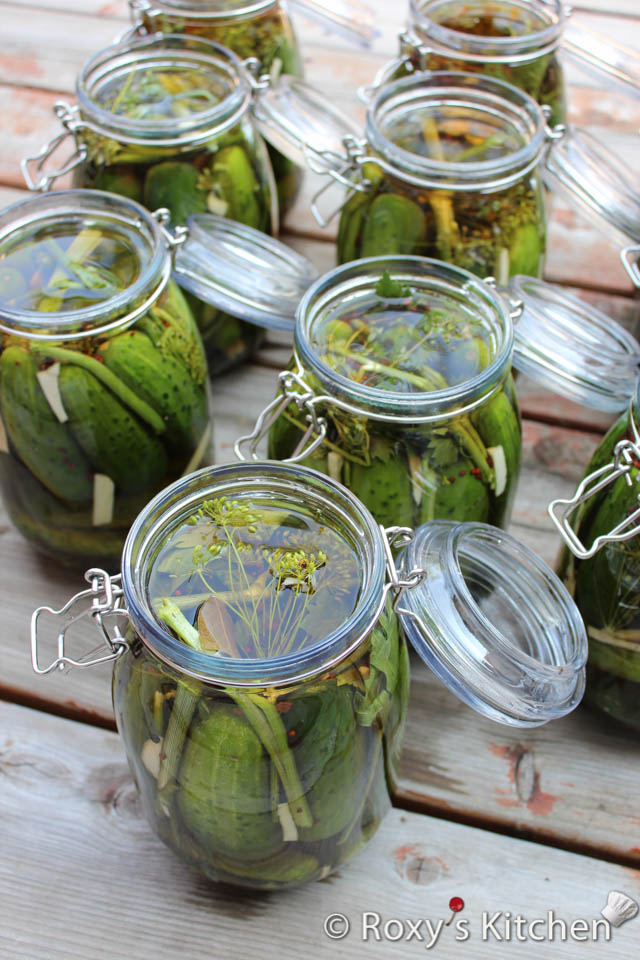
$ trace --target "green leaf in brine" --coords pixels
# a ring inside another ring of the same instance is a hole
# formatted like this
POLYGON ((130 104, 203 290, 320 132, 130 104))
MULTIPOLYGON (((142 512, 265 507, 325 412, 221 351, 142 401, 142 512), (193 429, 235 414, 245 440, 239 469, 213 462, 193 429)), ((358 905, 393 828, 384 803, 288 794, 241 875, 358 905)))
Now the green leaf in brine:
POLYGON ((383 299, 396 299, 411 297, 411 288, 402 285, 399 281, 392 279, 388 271, 385 270, 376 285, 375 291, 377 296, 383 299))

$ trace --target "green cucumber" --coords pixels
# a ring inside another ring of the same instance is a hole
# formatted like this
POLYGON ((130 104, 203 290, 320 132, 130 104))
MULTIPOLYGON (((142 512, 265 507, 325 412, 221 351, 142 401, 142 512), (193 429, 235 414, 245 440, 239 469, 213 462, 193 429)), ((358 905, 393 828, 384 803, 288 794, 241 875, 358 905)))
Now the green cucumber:
POLYGON ((400 456, 392 456, 385 460, 373 459, 370 465, 366 466, 353 462, 349 464, 349 488, 370 510, 377 522, 385 526, 411 526, 413 522, 413 507, 411 479, 409 469, 405 461, 400 456))
POLYGON ((63 404, 69 418, 69 426, 77 442, 93 465, 94 472, 104 474, 112 479, 118 492, 129 493, 146 492, 150 494, 161 488, 166 477, 168 466, 166 453, 162 442, 151 434, 125 406, 88 371, 73 364, 67 364, 60 369, 59 386, 63 404))
POLYGON ((229 205, 225 216, 258 229, 266 228, 260 204, 260 187, 253 169, 246 153, 240 145, 226 147, 218 152, 214 159, 212 171, 221 198, 229 205))
POLYGON ((139 202, 143 202, 143 190, 141 181, 133 169, 129 169, 119 167, 104 167, 93 180, 91 186, 95 189, 118 194, 139 202))
POLYGON ((144 203, 151 211, 165 206, 170 211, 172 224, 185 224, 188 217, 193 214, 207 212, 205 193, 198 189, 198 172, 192 164, 178 161, 166 161, 151 166, 146 173, 144 185, 144 203))
POLYGON ((207 398, 205 389, 193 382, 185 365, 175 356, 162 354, 144 332, 129 330, 104 342, 99 349, 106 365, 122 380, 158 411, 167 424, 165 438, 168 452, 188 461, 207 427, 208 419, 207 398))
POLYGON ((269 857, 280 850, 283 843, 281 826, 273 818, 270 806, 270 761, 252 727, 232 707, 217 705, 207 719, 199 722, 191 729, 179 772, 177 802, 185 825, 204 846, 209 854, 240 858, 248 861, 269 857))
POLYGON ((314 879, 320 870, 320 865, 316 857, 289 846, 270 858, 257 862, 235 861, 226 857, 215 856, 215 871, 224 875, 220 879, 227 879, 231 882, 241 882, 246 879, 268 888, 286 886, 292 884, 299 885, 314 879))
POLYGON ((338 260, 340 264, 359 258, 358 247, 366 214, 371 203, 371 198, 368 193, 356 192, 347 202, 342 211, 339 223, 337 242, 338 260))
POLYGON ((50 406, 37 378, 39 364, 29 351, 19 346, 9 346, 0 357, 0 412, 11 444, 23 462, 46 489, 62 500, 72 503, 84 503, 92 500, 93 493, 92 468, 68 425, 59 421, 50 406))
POLYGON ((509 245, 509 277, 521 274, 537 277, 540 273, 544 249, 542 228, 534 223, 526 223, 516 228, 513 233, 509 245))
POLYGON ((498 525, 505 525, 509 520, 520 471, 522 444, 522 427, 512 378, 510 374, 502 389, 498 390, 487 403, 480 406, 471 414, 471 420, 487 448, 502 447, 506 472, 505 487, 501 493, 493 496, 495 507, 492 522, 498 525))
POLYGON ((464 457, 444 469, 440 484, 436 490, 432 516, 420 516, 421 523, 433 518, 462 522, 469 521, 488 522, 490 505, 488 488, 481 478, 472 474, 473 463, 464 457))
POLYGON ((405 196, 393 194, 381 194, 376 197, 370 205, 362 232, 362 240, 360 248, 360 257, 365 258, 370 256, 419 253, 427 235, 427 221, 422 208, 405 196))

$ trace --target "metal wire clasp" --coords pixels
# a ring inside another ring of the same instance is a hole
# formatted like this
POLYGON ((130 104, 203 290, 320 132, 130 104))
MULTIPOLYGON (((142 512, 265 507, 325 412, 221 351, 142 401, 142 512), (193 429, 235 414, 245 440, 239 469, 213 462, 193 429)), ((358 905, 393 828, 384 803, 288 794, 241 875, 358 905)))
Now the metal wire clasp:
POLYGON ((316 405, 325 399, 316 396, 300 374, 292 371, 282 371, 279 376, 280 392, 261 412, 251 433, 237 439, 234 445, 235 456, 241 461, 262 459, 257 452, 258 445, 268 432, 271 426, 291 403, 295 403, 309 425, 290 457, 282 462, 296 463, 311 455, 324 441, 327 431, 327 420, 317 414, 316 405), (245 456, 243 448, 247 443, 249 447, 249 457, 245 456), (307 445, 308 441, 315 434, 313 441, 307 445))
POLYGON ((321 228, 326 228, 355 192, 367 193, 372 184, 365 178, 357 179, 353 176, 367 160, 365 143, 352 135, 346 135, 343 139, 345 154, 340 154, 330 150, 320 150, 308 144, 304 145, 303 151, 306 163, 313 172, 330 178, 314 194, 311 201, 311 212, 321 228), (319 202, 329 189, 335 188, 336 183, 345 192, 338 205, 324 215, 319 208, 319 202))
POLYGON ((63 131, 45 144, 37 154, 25 157, 21 161, 21 170, 29 190, 39 192, 44 192, 50 189, 55 180, 69 172, 85 160, 87 153, 86 147, 78 142, 76 134, 82 125, 77 115, 77 109, 71 107, 63 101, 57 101, 54 106, 54 113, 62 123, 63 131), (72 136, 75 144, 75 150, 66 162, 56 170, 48 174, 43 174, 43 168, 48 161, 65 140, 72 136), (42 174, 35 180, 30 171, 34 165, 36 175, 42 174))
POLYGON ((170 223, 171 215, 169 208, 160 207, 153 211, 151 215, 159 224, 169 249, 173 253, 178 248, 183 245, 189 236, 189 228, 184 225, 178 225, 171 230, 166 226, 170 223))
POLYGON ((122 606, 123 593, 120 583, 120 575, 111 577, 103 569, 93 568, 86 571, 85 579, 90 585, 89 589, 77 593, 59 611, 45 605, 35 610, 31 619, 31 651, 32 667, 37 674, 47 674, 56 669, 63 670, 66 666, 87 667, 116 660, 129 646, 116 622, 112 628, 114 634, 110 634, 104 621, 109 617, 129 619, 128 611, 122 606), (78 660, 66 655, 65 650, 66 634, 70 627, 84 618, 90 618, 97 624, 102 636, 102 645, 78 660), (42 614, 49 614, 55 617, 64 617, 64 623, 57 636, 58 656, 48 667, 40 667, 38 656, 38 645, 42 637, 39 619, 42 614), (109 652, 94 656, 106 644, 109 652))
MULTIPOLYGON (((570 517, 574 510, 623 475, 629 487, 633 482, 629 474, 632 467, 640 468, 640 444, 637 436, 635 441, 624 439, 618 442, 614 449, 614 461, 584 477, 571 499, 557 499, 551 502, 548 507, 549 514, 564 540, 574 555, 580 559, 589 559, 606 543, 628 540, 640 532, 640 506, 624 519, 608 533, 596 537, 590 549, 584 546, 570 524, 570 517)), ((640 492, 637 500, 640 505, 640 492)))
POLYGON ((386 527, 379 525, 382 537, 388 580, 385 591, 394 591, 393 607, 395 608, 404 588, 412 588, 417 586, 425 579, 426 571, 421 568, 415 568, 410 571, 401 574, 398 570, 393 553, 394 548, 408 545, 414 537, 414 531, 408 527, 386 527))
POLYGON ((626 247, 619 253, 624 267, 636 287, 640 288, 640 268, 639 264, 640 252, 640 245, 632 245, 626 247))

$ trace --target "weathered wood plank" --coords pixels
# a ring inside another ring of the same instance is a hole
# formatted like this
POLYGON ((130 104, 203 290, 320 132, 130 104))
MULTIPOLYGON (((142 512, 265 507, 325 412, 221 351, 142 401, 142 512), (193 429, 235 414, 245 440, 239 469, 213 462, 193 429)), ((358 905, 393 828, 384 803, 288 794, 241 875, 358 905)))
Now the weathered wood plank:
MULTIPOLYGON (((186 949, 193 960, 217 955, 223 943, 225 957, 240 958, 259 954, 269 960, 293 960, 303 952, 318 957, 407 957, 406 943, 361 939, 362 911, 376 911, 387 918, 448 920, 451 895, 463 897, 472 954, 478 960, 494 959, 499 949, 494 935, 482 942, 482 912, 508 911, 528 918, 546 918, 548 909, 564 920, 599 918, 610 889, 623 890, 636 900, 640 895, 640 872, 429 817, 396 810, 389 814, 371 844, 329 881, 280 895, 241 896, 214 886, 186 867, 155 838, 141 816, 139 802, 116 735, 5 704, 0 706, 2 737, 0 744, 0 808, 3 825, 3 862, 0 878, 3 912, 0 933, 3 955, 13 960, 96 960, 107 954, 111 960, 140 960, 152 956, 170 959, 186 949), (343 942, 329 940, 323 932, 324 919, 335 912, 347 917, 353 928, 343 942)), ((638 921, 616 929, 605 949, 612 960, 626 960, 638 950, 638 921)), ((464 952, 455 940, 456 927, 441 927, 437 955, 458 960, 464 952)), ((602 943, 563 942, 562 955, 572 959, 601 954, 602 943)), ((527 942, 517 952, 541 960, 557 959, 558 944, 527 942)))

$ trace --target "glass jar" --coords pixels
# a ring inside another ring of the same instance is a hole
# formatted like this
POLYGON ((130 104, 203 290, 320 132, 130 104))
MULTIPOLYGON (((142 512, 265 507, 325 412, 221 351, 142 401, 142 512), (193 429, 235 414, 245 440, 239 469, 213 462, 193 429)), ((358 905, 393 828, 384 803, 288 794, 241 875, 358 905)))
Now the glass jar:
POLYGON ((325 274, 307 290, 297 309, 292 363, 279 377, 279 393, 259 417, 253 432, 235 442, 238 457, 258 457, 258 446, 268 432, 268 455, 273 459, 303 462, 339 480, 361 499, 382 525, 397 522, 414 526, 431 519, 475 520, 501 526, 508 524, 519 472, 521 449, 520 419, 511 373, 511 364, 556 394, 601 411, 619 412, 628 402, 640 358, 640 344, 612 319, 548 283, 525 276, 514 277, 507 288, 497 288, 456 267, 419 257, 386 257, 356 261, 325 274))
POLYGON ((427 70, 459 70, 485 74, 508 82, 525 91, 547 109, 551 126, 566 122, 566 95, 563 67, 559 57, 560 52, 596 74, 599 81, 610 80, 636 95, 640 89, 640 62, 637 52, 614 43, 592 29, 569 19, 570 9, 558 0, 409 0, 409 28, 400 35, 400 55, 381 69, 374 82, 374 87, 410 73, 427 70))
POLYGON ((123 552, 121 581, 95 569, 86 572, 90 586, 56 613, 42 606, 32 617, 32 660, 36 672, 114 660, 113 695, 117 723, 146 814, 155 831, 178 855, 214 880, 260 889, 282 889, 325 877, 355 854, 373 836, 389 805, 407 706, 410 672, 403 630, 424 659, 462 700, 493 720, 516 726, 535 726, 568 713, 580 700, 584 684, 585 636, 580 617, 562 584, 533 553, 509 536, 486 525, 439 523, 421 527, 396 564, 393 551, 411 540, 411 530, 381 530, 365 507, 338 483, 302 467, 263 463, 223 466, 204 470, 172 485, 146 507, 133 526, 123 552), (71 655, 72 630, 85 616, 96 621, 104 647, 87 658, 71 655), (56 622, 56 657, 49 666, 41 666, 46 620, 52 613, 56 622))
POLYGON ((178 286, 170 279, 173 238, 163 230, 161 222, 136 203, 117 196, 90 191, 61 191, 20 202, 0 213, 0 485, 10 519, 29 540, 60 563, 79 564, 93 557, 111 569, 117 569, 126 533, 142 506, 159 490, 206 459, 210 441, 206 359, 193 317, 178 286))
POLYGON ((254 436, 239 439, 235 450, 242 457, 248 440, 251 452, 270 424, 268 454, 272 459, 301 461, 345 484, 372 512, 379 523, 412 526, 434 519, 474 520, 504 527, 509 520, 520 468, 521 426, 511 372, 513 329, 509 305, 497 292, 464 270, 414 256, 367 259, 335 269, 311 286, 300 302, 294 336, 294 357, 290 369, 280 376, 281 391, 254 436))
MULTIPOLYGON (((268 73, 302 76, 303 64, 293 27, 285 4, 275 0, 169 0, 129 0, 132 19, 138 32, 193 35, 221 43, 242 59, 257 58, 262 69, 268 73)), ((330 30, 343 33, 360 44, 369 45, 373 36, 372 15, 368 8, 354 0, 335 0, 320 3, 313 0, 294 0, 293 7, 319 21, 330 30)), ((292 206, 301 184, 302 169, 270 145, 269 151, 277 185, 280 216, 284 215, 292 206)))
POLYGON ((563 69, 558 57, 566 16, 564 4, 558 0, 435 0, 409 0, 409 28, 400 38, 400 54, 398 59, 382 68, 375 81, 376 85, 417 71, 434 70, 472 71, 503 80, 524 91, 540 104, 548 106, 550 123, 554 125, 566 122, 566 95, 563 69))
POLYGON ((593 706, 635 730, 640 732, 640 521, 639 497, 640 465, 640 381, 638 381, 628 407, 603 438, 586 469, 584 478, 570 500, 559 499, 550 504, 549 511, 566 544, 559 563, 559 573, 575 600, 585 623, 589 646, 586 699, 593 706))
POLYGON ((167 207, 173 224, 184 224, 190 214, 211 211, 268 233, 278 233, 278 214, 274 180, 265 145, 251 120, 252 83, 249 74, 234 53, 219 45, 197 37, 155 36, 112 45, 88 60, 79 74, 76 85, 77 105, 71 107, 61 101, 54 106, 64 131, 35 156, 24 159, 22 167, 30 189, 48 190, 57 177, 74 169, 74 185, 119 193, 152 208, 167 207), (75 143, 75 154, 62 168, 47 174, 42 170, 52 154, 70 136, 75 143), (31 176, 32 165, 37 178, 31 176))
POLYGON ((262 133, 292 157, 305 157, 311 168, 330 178, 312 200, 312 211, 323 227, 341 210, 338 232, 338 260, 342 262, 369 256, 403 254, 427 255, 469 270, 481 277, 492 275, 503 285, 515 274, 537 275, 542 271, 546 242, 546 222, 542 182, 553 192, 562 191, 579 211, 633 239, 637 232, 638 192, 619 160, 584 131, 548 127, 541 109, 529 95, 501 81, 466 73, 440 72, 417 74, 391 83, 377 90, 369 106, 364 135, 354 135, 352 123, 333 107, 328 109, 320 93, 286 78, 262 95, 253 110, 262 133), (339 207, 325 215, 319 207, 326 190, 338 184, 342 197, 339 207))

